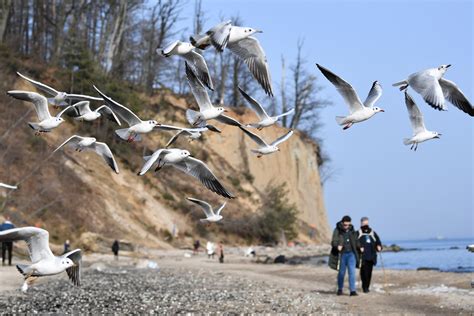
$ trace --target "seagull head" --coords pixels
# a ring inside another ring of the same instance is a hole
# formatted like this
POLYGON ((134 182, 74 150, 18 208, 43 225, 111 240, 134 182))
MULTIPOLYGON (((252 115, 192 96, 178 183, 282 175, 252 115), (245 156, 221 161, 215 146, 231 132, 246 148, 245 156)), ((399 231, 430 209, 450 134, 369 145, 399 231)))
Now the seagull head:
POLYGON ((438 67, 438 69, 443 75, 451 65, 452 64, 448 64, 446 65, 442 65, 438 67))
POLYGON ((263 33, 263 31, 251 28, 244 28, 244 33, 249 36, 257 33, 263 33))
POLYGON ((228 112, 228 110, 227 110, 223 107, 218 107, 217 110, 220 114, 221 113, 228 112))
POLYGON ((181 151, 180 155, 184 158, 191 156, 190 152, 186 150, 181 150, 181 151))
POLYGON ((60 117, 57 117, 55 120, 59 123, 65 122, 64 121, 64 119, 60 117))
POLYGON ((75 264, 71 259, 67 258, 62 258, 61 261, 61 265, 65 267, 65 269, 75 266, 75 264))
POLYGON ((384 110, 378 107, 374 107, 372 108, 375 113, 384 112, 386 112, 384 110))
POLYGON ((155 120, 149 120, 148 123, 155 126, 159 126, 160 124, 155 120))
POLYGON ((59 101, 64 101, 66 99, 67 95, 68 94, 64 92, 60 92, 55 96, 54 100, 55 99, 59 101))

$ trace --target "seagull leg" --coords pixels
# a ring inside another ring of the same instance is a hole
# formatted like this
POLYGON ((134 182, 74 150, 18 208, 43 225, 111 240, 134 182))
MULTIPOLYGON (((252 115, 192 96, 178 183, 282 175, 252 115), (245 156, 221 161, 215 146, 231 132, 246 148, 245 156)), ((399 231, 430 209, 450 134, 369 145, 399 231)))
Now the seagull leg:
POLYGON ((410 148, 410 150, 413 150, 415 142, 414 144, 413 142, 410 148))
POLYGON ((349 128, 354 124, 352 123, 348 123, 348 124, 344 126, 343 130, 347 130, 349 128))
POLYGON ((418 147, 418 143, 416 143, 414 150, 415 151, 416 151, 418 147))

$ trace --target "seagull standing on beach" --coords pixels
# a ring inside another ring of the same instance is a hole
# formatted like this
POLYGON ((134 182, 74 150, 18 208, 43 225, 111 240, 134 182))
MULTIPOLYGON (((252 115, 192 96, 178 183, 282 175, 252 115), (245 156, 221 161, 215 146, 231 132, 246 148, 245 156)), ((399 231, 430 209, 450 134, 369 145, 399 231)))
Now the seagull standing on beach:
POLYGON ((252 152, 257 154, 258 159, 259 158, 263 156, 261 155, 267 155, 281 150, 277 146, 288 139, 292 136, 294 132, 292 130, 290 131, 286 134, 280 137, 270 144, 266 142, 260 137, 244 128, 244 127, 240 126, 240 129, 246 134, 256 143, 260 146, 258 149, 251 149, 252 152))
POLYGON ((0 232, 0 242, 10 242, 23 240, 27 242, 30 259, 32 263, 31 265, 17 264, 17 269, 23 275, 25 280, 21 289, 24 293, 34 281, 38 277, 55 275, 66 271, 70 280, 75 286, 80 286, 81 268, 81 264, 82 258, 80 249, 76 249, 61 256, 54 256, 49 246, 49 232, 43 229, 34 227, 24 227, 5 230, 0 232))
POLYGON ((260 121, 261 122, 248 124, 247 123, 246 127, 253 127, 259 130, 272 125, 276 123, 280 118, 291 114, 294 112, 294 108, 282 114, 275 116, 269 116, 259 102, 250 96, 242 89, 238 87, 239 91, 243 96, 249 103, 252 109, 257 115, 260 121))
POLYGON ((195 111, 190 109, 186 110, 186 117, 189 123, 194 126, 198 126, 207 125, 206 120, 214 119, 222 123, 234 126, 239 126, 242 124, 230 117, 223 114, 227 110, 222 107, 214 107, 209 97, 207 90, 190 67, 186 61, 185 63, 186 73, 189 85, 199 107, 199 111, 195 111))
POLYGON ((405 91, 405 101, 413 131, 413 136, 410 138, 404 138, 404 145, 410 145, 412 150, 416 151, 419 143, 432 139, 439 139, 441 135, 440 133, 426 130, 424 123, 423 116, 420 110, 406 90, 405 91))
POLYGON ((18 75, 32 84, 38 89, 53 97, 47 99, 50 104, 57 106, 67 106, 73 100, 80 100, 99 101, 103 100, 100 98, 94 97, 86 95, 76 94, 72 94, 58 91, 51 87, 47 85, 34 80, 27 77, 18 72, 17 73, 18 75))
POLYGON ((442 65, 436 68, 427 69, 410 75, 407 79, 393 84, 393 86, 400 86, 400 90, 405 90, 409 86, 423 97, 426 103, 438 110, 448 110, 444 100, 446 99, 459 109, 471 116, 474 116, 474 108, 470 102, 454 82, 444 79, 443 76, 451 65, 442 65))
POLYGON ((273 96, 270 73, 265 53, 258 40, 251 36, 257 33, 262 33, 262 31, 247 27, 233 26, 230 20, 219 24, 207 31, 205 35, 197 35, 189 37, 191 42, 197 48, 204 49, 211 44, 221 53, 226 47, 234 54, 244 61, 252 74, 262 87, 267 95, 273 96))
POLYGON ((219 129, 209 124, 202 127, 193 128, 189 128, 166 125, 161 124, 161 125, 156 127, 156 129, 161 130, 174 131, 178 131, 168 142, 165 146, 166 149, 177 140, 179 136, 184 135, 188 136, 190 142, 201 137, 203 132, 209 131, 209 130, 214 132, 221 133, 219 129))
POLYGON ((195 158, 191 157, 189 151, 178 149, 159 149, 150 156, 144 156, 145 163, 138 175, 143 176, 157 161, 157 165, 155 172, 161 169, 166 165, 170 165, 179 170, 198 179, 206 188, 226 198, 235 198, 235 196, 227 190, 225 189, 205 163, 195 158))
POLYGON ((0 183, 0 187, 1 187, 14 190, 18 189, 18 187, 14 185, 9 185, 4 183, 0 183))
POLYGON ((200 81, 207 87, 211 90, 214 90, 212 80, 205 60, 202 55, 195 51, 196 46, 195 48, 191 43, 187 43, 179 41, 175 41, 162 49, 160 48, 156 49, 157 53, 165 57, 168 57, 176 55, 181 57, 185 59, 192 67, 200 81))
POLYGON ((48 107, 48 102, 46 98, 38 93, 26 91, 11 90, 7 92, 8 95, 17 99, 33 103, 35 107, 39 121, 38 123, 32 122, 28 122, 29 126, 36 131, 35 135, 39 135, 44 132, 49 132, 53 129, 57 127, 65 121, 61 118, 62 114, 71 108, 71 106, 69 106, 60 112, 54 117, 50 114, 48 107))
POLYGON ((203 210, 206 216, 206 218, 204 219, 200 219, 201 222, 216 222, 220 221, 223 217, 220 214, 222 210, 225 207, 226 203, 225 201, 215 212, 210 204, 204 201, 197 199, 188 197, 187 199, 192 202, 200 206, 203 210))
POLYGON ((345 117, 341 116, 336 116, 336 121, 339 125, 344 126, 344 130, 350 128, 353 124, 365 121, 380 112, 384 112, 384 110, 378 107, 374 106, 377 101, 382 95, 382 88, 378 81, 374 82, 365 102, 362 103, 354 88, 347 82, 326 68, 318 64, 316 64, 319 69, 326 78, 333 84, 344 99, 350 110, 350 115, 345 117))
POLYGON ((151 120, 143 121, 135 114, 131 110, 115 101, 101 92, 98 88, 94 86, 94 89, 99 93, 110 108, 115 113, 124 121, 130 126, 127 128, 115 130, 115 132, 119 137, 128 142, 138 141, 142 140, 140 134, 145 134, 150 132, 154 130, 154 128, 160 125, 156 120, 151 120))
POLYGON ((121 122, 112 110, 108 106, 104 105, 100 106, 95 110, 91 110, 89 101, 81 101, 72 105, 74 111, 69 110, 67 114, 69 114, 69 112, 73 112, 72 116, 73 116, 75 120, 82 120, 90 122, 95 120, 101 117, 103 113, 107 115, 109 119, 115 121, 120 127, 121 122))
POLYGON ((65 141, 57 148, 53 151, 55 152, 61 148, 66 145, 73 147, 76 151, 81 152, 84 150, 90 150, 95 152, 102 157, 109 166, 118 174, 119 170, 117 164, 113 155, 110 149, 106 143, 96 141, 96 138, 90 137, 82 137, 77 135, 73 135, 65 141))

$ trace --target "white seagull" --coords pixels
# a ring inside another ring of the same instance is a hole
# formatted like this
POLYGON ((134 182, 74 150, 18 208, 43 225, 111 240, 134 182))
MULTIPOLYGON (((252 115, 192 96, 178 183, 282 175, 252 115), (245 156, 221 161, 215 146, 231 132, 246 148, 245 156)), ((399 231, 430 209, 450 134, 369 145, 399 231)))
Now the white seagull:
POLYGON ((179 41, 175 41, 162 49, 160 47, 155 51, 159 54, 165 57, 169 57, 175 55, 179 56, 185 59, 193 68, 197 76, 205 86, 214 91, 214 89, 211 77, 209 73, 208 67, 205 60, 202 55, 195 51, 195 47, 190 43, 183 42, 179 41))
POLYGON ((471 116, 474 116, 474 108, 470 102, 454 82, 444 79, 443 76, 451 65, 442 65, 436 68, 427 69, 410 75, 407 79, 393 84, 393 86, 401 86, 399 90, 404 90, 409 86, 423 97, 423 98, 429 105, 438 110, 448 110, 444 100, 446 99, 459 109, 471 116))
POLYGON ((199 107, 199 111, 195 111, 190 109, 186 110, 186 117, 190 124, 194 126, 200 126, 205 125, 207 120, 214 119, 222 123, 234 126, 239 126, 242 124, 230 117, 223 114, 223 113, 228 111, 222 107, 214 107, 209 97, 207 90, 199 79, 189 65, 185 62, 186 73, 189 85, 199 107))
POLYGON ((14 185, 9 185, 4 183, 0 183, 0 187, 1 187, 14 190, 18 189, 18 187, 14 185))
POLYGON ((50 104, 57 106, 66 106, 70 104, 66 101, 78 100, 101 101, 103 100, 100 98, 89 96, 88 95, 72 94, 58 91, 51 87, 47 85, 34 80, 27 77, 18 72, 17 73, 18 75, 32 84, 38 89, 53 97, 47 99, 50 104))
POLYGON ((129 142, 138 141, 142 140, 140 134, 145 134, 150 132, 154 130, 154 128, 160 125, 156 120, 151 120, 143 121, 135 114, 131 110, 115 101, 101 92, 98 88, 94 86, 95 90, 101 95, 103 99, 112 110, 115 113, 124 121, 130 126, 127 128, 115 130, 116 134, 121 138, 129 142))
POLYGON ((220 221, 223 217, 220 214, 222 210, 225 206, 227 202, 225 202, 218 208, 216 212, 215 212, 210 204, 204 201, 197 199, 188 197, 187 199, 192 202, 200 206, 203 210, 206 216, 206 218, 204 219, 200 219, 201 222, 216 222, 220 221))
POLYGON ((94 110, 91 110, 89 101, 81 101, 72 105, 74 111, 69 110, 67 114, 70 112, 75 112, 71 114, 75 120, 83 121, 82 120, 90 122, 95 120, 101 117, 103 113, 106 114, 109 119, 115 121, 120 127, 121 123, 115 114, 107 105, 103 105, 94 110))
POLYGON ((221 131, 217 128, 209 124, 202 127, 192 128, 178 127, 176 126, 166 125, 160 124, 162 125, 155 127, 160 130, 173 131, 178 131, 168 142, 165 146, 165 148, 167 148, 177 140, 179 136, 184 135, 189 136, 187 137, 191 140, 190 141, 197 139, 201 137, 203 132, 209 131, 209 130, 214 132, 221 133, 221 131))
POLYGON ((119 170, 117 164, 113 155, 110 149, 106 143, 96 141, 96 138, 90 137, 82 137, 77 135, 73 135, 65 141, 57 148, 53 151, 55 152, 67 144, 75 149, 75 151, 81 152, 84 150, 91 150, 95 152, 102 157, 109 166, 118 174, 119 170))
POLYGON ((282 114, 275 116, 269 116, 259 102, 250 96, 242 89, 239 86, 238 88, 240 92, 250 105, 252 109, 257 115, 260 121, 261 122, 248 124, 247 123, 246 127, 252 127, 256 128, 260 130, 266 127, 270 126, 274 124, 282 117, 292 114, 294 112, 294 108, 282 114))
POLYGON ((251 73, 269 96, 273 96, 270 73, 265 53, 258 40, 251 36, 257 33, 262 33, 262 31, 247 27, 233 26, 230 20, 219 24, 207 31, 205 35, 198 35, 190 38, 192 44, 196 47, 204 49, 211 44, 220 52, 227 48, 246 63, 251 73))
POLYGON ((33 283, 35 279, 39 277, 55 275, 66 271, 70 280, 75 286, 80 286, 81 270, 81 264, 82 258, 80 248, 59 256, 54 256, 49 246, 49 232, 43 229, 34 227, 23 227, 5 230, 0 232, 0 242, 5 242, 23 240, 27 242, 30 259, 32 263, 31 265, 19 264, 16 266, 18 270, 24 277, 24 282, 21 291, 26 292, 29 286, 33 283))
POLYGON ((261 155, 267 155, 281 150, 277 146, 288 139, 292 136, 294 132, 291 130, 286 134, 280 137, 270 144, 266 142, 260 137, 244 128, 244 127, 240 126, 240 129, 246 134, 256 143, 260 146, 258 149, 251 149, 252 152, 257 154, 258 159, 259 158, 263 156, 261 155))
POLYGON ((404 138, 404 145, 410 145, 412 150, 416 151, 419 143, 432 139, 439 139, 442 134, 437 132, 431 131, 426 130, 424 123, 423 116, 421 112, 409 94, 405 90, 405 101, 413 131, 413 136, 410 138, 404 138))
POLYGON ((36 131, 36 135, 39 135, 43 132, 49 132, 53 129, 57 127, 65 121, 61 118, 62 114, 72 107, 70 106, 66 107, 66 108, 53 117, 50 113, 48 107, 48 102, 46 98, 38 93, 26 91, 12 90, 7 92, 8 95, 17 99, 30 102, 34 105, 36 110, 39 121, 38 123, 32 122, 28 122, 29 126, 36 131))
POLYGON ((225 189, 205 163, 195 158, 191 157, 189 151, 178 149, 159 149, 150 156, 144 157, 145 163, 138 175, 144 175, 157 161, 157 166, 155 170, 156 172, 166 165, 170 165, 183 172, 196 178, 208 189, 226 198, 235 198, 234 195, 225 189))
POLYGON ((378 107, 374 106, 377 101, 382 95, 382 88, 378 81, 374 82, 364 103, 362 103, 354 88, 347 82, 326 68, 318 64, 316 64, 319 69, 326 78, 333 84, 344 99, 350 110, 350 115, 345 117, 341 116, 336 116, 336 121, 340 126, 344 125, 344 130, 350 128, 353 124, 365 121, 380 112, 384 112, 384 110, 378 107))

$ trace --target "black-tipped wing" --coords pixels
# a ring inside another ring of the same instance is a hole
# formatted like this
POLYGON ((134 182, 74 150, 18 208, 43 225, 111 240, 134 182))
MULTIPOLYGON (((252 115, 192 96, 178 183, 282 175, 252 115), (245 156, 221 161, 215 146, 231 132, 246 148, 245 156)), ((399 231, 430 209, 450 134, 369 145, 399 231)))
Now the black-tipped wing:
POLYGON ((172 137, 165 146, 165 148, 167 148, 175 142, 185 131, 186 130, 181 130, 176 133, 172 137))
POLYGON ((233 194, 226 190, 225 188, 218 180, 206 164, 199 160, 192 157, 189 157, 184 160, 178 163, 171 164, 176 168, 198 179, 205 187, 214 192, 224 197, 229 198, 236 198, 233 194))
POLYGON ((68 276, 72 283, 76 286, 80 286, 81 284, 81 274, 82 258, 82 254, 80 249, 76 249, 62 256, 73 261, 75 265, 74 266, 67 269, 66 270, 68 276))
POLYGON ((80 100, 97 101, 103 101, 103 99, 102 98, 94 97, 86 95, 74 94, 67 94, 66 97, 66 99, 75 100, 80 100))
POLYGON ((185 69, 189 85, 198 105, 201 112, 205 110, 213 108, 213 106, 206 89, 202 83, 194 72, 191 66, 185 61, 185 69))
POLYGON ((380 97, 381 97, 382 93, 382 88, 379 82, 377 81, 376 80, 373 84, 365 101, 364 104, 367 107, 373 107, 380 97))
POLYGON ((105 105, 103 105, 101 106, 94 111, 98 112, 102 112, 103 115, 104 113, 108 120, 115 121, 120 127, 121 125, 121 123, 119 119, 115 114, 114 111, 107 106, 105 105))
POLYGON ((409 94, 405 91, 405 103, 408 111, 410 122, 411 123, 414 134, 415 135, 426 130, 424 123, 423 116, 421 112, 418 107, 409 94))
POLYGON ((461 90, 457 86, 454 82, 442 78, 438 81, 441 87, 445 98, 451 103, 459 109, 464 112, 471 116, 474 116, 474 108, 470 102, 461 90))
POLYGON ((219 116, 214 119, 224 124, 225 124, 233 126, 238 126, 238 127, 242 126, 242 124, 236 120, 226 115, 222 114, 219 115, 219 116))
POLYGON ((13 90, 7 92, 8 95, 17 99, 33 103, 34 106, 37 113, 38 119, 41 121, 48 119, 52 117, 50 114, 48 107, 48 103, 47 99, 43 96, 37 93, 28 91, 13 90))
POLYGON ((0 242, 17 241, 22 240, 27 242, 28 248, 31 261, 35 263, 41 260, 50 260, 54 258, 54 256, 50 249, 49 244, 49 235, 48 231, 40 228, 32 227, 23 227, 21 228, 16 228, 5 230, 0 232, 0 242))
POLYGON ((56 96, 60 92, 47 85, 34 80, 23 75, 21 73, 17 72, 18 75, 32 84, 38 89, 52 96, 56 96))
POLYGON ((267 95, 273 96, 270 73, 266 57, 262 47, 257 39, 252 37, 248 37, 244 39, 234 43, 228 44, 228 48, 236 55, 244 61, 247 65, 250 71, 254 77, 259 83, 262 87, 267 95))
POLYGON ((206 216, 206 217, 210 217, 214 215, 213 213, 212 206, 208 203, 204 201, 197 199, 188 197, 187 200, 188 200, 200 206, 203 210, 206 216))
POLYGON ((250 96, 239 86, 238 88, 243 97, 247 100, 254 113, 255 111, 260 120, 263 120, 270 117, 268 115, 266 112, 259 102, 250 96))
POLYGON ((291 129, 288 133, 280 137, 270 144, 272 146, 276 146, 290 138, 293 134, 294 133, 291 129))
POLYGON ((267 147, 268 145, 261 137, 253 133, 241 126, 238 127, 246 134, 256 143, 261 147, 267 147))
POLYGON ((204 57, 195 51, 192 51, 182 56, 186 59, 186 60, 194 69, 197 76, 202 83, 209 88, 209 89, 214 90, 213 84, 209 71, 208 67, 204 58, 204 57))
POLYGON ((74 135, 70 137, 55 149, 53 152, 55 152, 57 151, 65 145, 68 144, 74 147, 76 147, 79 142, 85 139, 84 138, 84 137, 76 135, 74 135))
POLYGON ((113 170, 118 174, 119 172, 118 166, 116 162, 113 154, 107 144, 102 142, 95 142, 92 146, 91 144, 91 149, 95 150, 95 152, 101 156, 112 169, 113 170))
POLYGON ((103 93, 96 87, 94 85, 94 89, 101 95, 103 99, 112 110, 126 122, 130 126, 132 126, 141 123, 142 121, 140 118, 129 109, 110 98, 103 93))
POLYGON ((212 45, 220 52, 222 52, 226 46, 227 46, 230 35, 231 27, 232 29, 231 20, 220 23, 209 30, 206 34, 209 35, 212 45))

